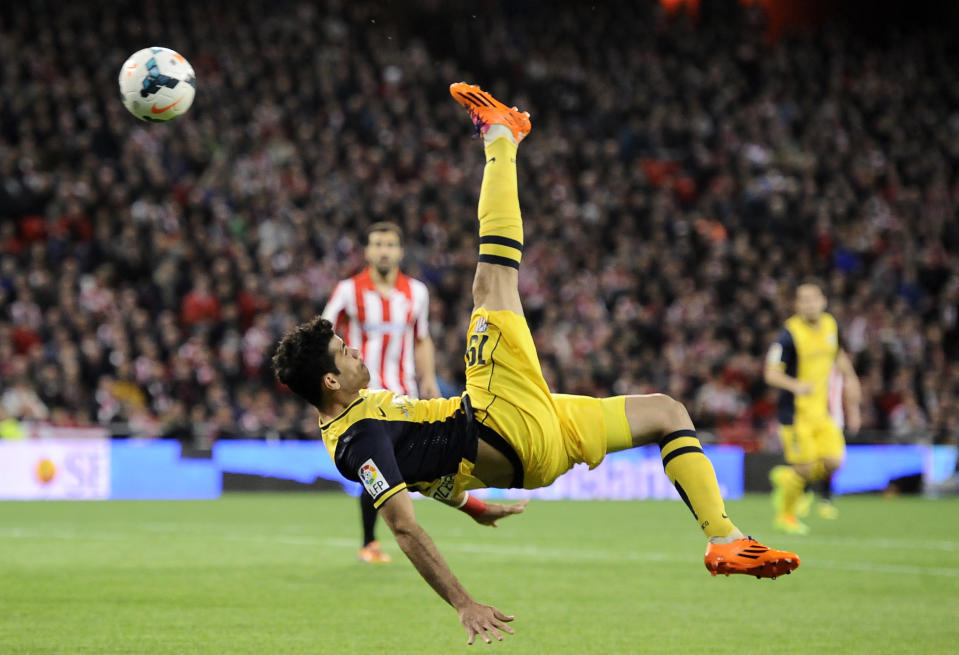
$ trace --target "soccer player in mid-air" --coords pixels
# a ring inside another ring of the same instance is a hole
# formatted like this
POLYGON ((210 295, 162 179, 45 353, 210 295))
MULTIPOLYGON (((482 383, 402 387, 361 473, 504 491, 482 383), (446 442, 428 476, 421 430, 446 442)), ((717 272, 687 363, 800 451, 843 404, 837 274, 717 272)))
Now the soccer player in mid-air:
POLYGON ((768 350, 764 376, 767 383, 780 389, 778 416, 786 465, 774 467, 769 476, 773 486, 774 526, 781 531, 793 534, 806 534, 810 528, 798 518, 808 512, 811 499, 804 491, 807 486, 818 488, 821 498, 817 511, 822 518, 833 519, 839 515, 831 500, 832 476, 842 463, 846 449, 842 431, 832 416, 829 407, 830 383, 837 370, 841 375, 847 428, 854 434, 861 425, 859 381, 849 357, 841 347, 836 319, 826 311, 827 299, 818 280, 805 280, 797 287, 795 299, 796 313, 786 321, 776 341, 768 350))
POLYGON ((518 273, 523 247, 523 230, 518 196, 516 158, 518 145, 531 130, 529 115, 504 105, 478 87, 460 83, 451 85, 451 95, 466 108, 484 143, 487 160, 479 200, 479 258, 473 284, 473 307, 466 342, 466 391, 461 397, 417 401, 388 391, 365 391, 370 375, 357 350, 348 348, 329 322, 319 317, 290 330, 281 340, 272 364, 279 379, 318 410, 323 440, 341 474, 362 483, 393 532, 399 546, 434 590, 456 610, 471 645, 477 636, 488 643, 514 631, 506 624, 514 618, 473 599, 452 573, 428 535, 417 522, 409 488, 464 511, 484 526, 524 510, 526 502, 510 505, 485 503, 467 491, 485 487, 532 489, 547 486, 579 462, 596 468, 607 453, 654 443, 660 446, 665 471, 708 539, 704 563, 712 575, 738 573, 772 578, 792 572, 801 562, 795 553, 770 549, 740 532, 727 516, 712 465, 705 456, 684 405, 662 394, 600 398, 552 394, 544 379, 519 296, 518 273))

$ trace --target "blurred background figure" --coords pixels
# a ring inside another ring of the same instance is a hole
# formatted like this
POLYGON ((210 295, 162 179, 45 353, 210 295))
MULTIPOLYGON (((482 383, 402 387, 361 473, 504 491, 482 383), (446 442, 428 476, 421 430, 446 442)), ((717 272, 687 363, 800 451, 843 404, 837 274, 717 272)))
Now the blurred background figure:
POLYGON ((838 518, 838 510, 832 505, 832 477, 842 464, 845 452, 845 443, 841 427, 835 420, 830 402, 837 383, 836 374, 841 380, 845 421, 851 433, 857 433, 861 425, 860 401, 861 389, 858 378, 840 340, 839 327, 834 317, 825 311, 827 302, 819 281, 807 278, 796 289, 796 313, 787 320, 776 341, 767 352, 764 377, 767 383, 780 389, 778 419, 786 465, 774 467, 770 474, 775 512, 774 527, 789 533, 805 534, 809 528, 797 518, 808 513, 808 503, 801 502, 805 488, 812 485, 819 492, 820 504, 817 511, 822 518, 833 519, 838 518))
MULTIPOLYGON (((334 327, 348 347, 357 349, 370 371, 369 389, 385 389, 414 398, 437 398, 440 394, 435 375, 434 345, 429 332, 429 293, 425 284, 404 274, 399 268, 404 255, 401 229, 394 222, 376 222, 367 229, 365 256, 367 266, 362 272, 337 284, 322 314, 334 327)), ((359 498, 363 525, 363 542, 357 556, 362 562, 388 563, 391 557, 383 551, 375 537, 376 510, 371 494, 361 493, 359 498)))

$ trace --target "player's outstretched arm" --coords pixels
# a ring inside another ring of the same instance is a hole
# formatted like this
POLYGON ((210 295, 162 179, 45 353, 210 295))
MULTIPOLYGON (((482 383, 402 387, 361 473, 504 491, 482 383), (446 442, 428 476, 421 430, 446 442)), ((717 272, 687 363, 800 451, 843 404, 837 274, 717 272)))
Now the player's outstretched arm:
POLYGON ((386 501, 380 509, 380 514, 393 532, 398 544, 422 576, 433 589, 456 610, 468 637, 468 645, 472 645, 477 635, 489 644, 492 638, 502 641, 502 632, 513 634, 513 630, 506 624, 515 617, 505 615, 494 607, 476 602, 455 577, 429 536, 416 521, 412 500, 406 490, 402 490, 386 501))

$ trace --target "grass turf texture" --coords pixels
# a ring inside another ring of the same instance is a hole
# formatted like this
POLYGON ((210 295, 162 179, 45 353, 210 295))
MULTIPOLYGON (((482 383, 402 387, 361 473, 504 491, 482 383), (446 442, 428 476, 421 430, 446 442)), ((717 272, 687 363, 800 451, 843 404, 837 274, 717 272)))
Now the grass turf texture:
MULTIPOLYGON (((704 542, 685 506, 677 502, 533 502, 525 515, 504 520, 499 529, 482 528, 460 513, 426 500, 416 503, 417 514, 473 597, 516 615, 516 635, 492 646, 499 652, 532 654, 697 653, 952 653, 959 639, 959 535, 955 527, 959 501, 846 497, 838 500, 842 518, 831 522, 809 518, 814 531, 806 538, 771 535, 767 498, 757 496, 727 505, 731 516, 744 529, 778 547, 796 549, 804 561, 797 573, 773 582, 741 576, 711 578, 702 565, 704 542)), ((381 524, 380 535, 396 562, 387 566, 362 565, 354 559, 360 532, 356 500, 331 494, 235 495, 207 502, 0 503, 0 653, 285 653, 448 653, 465 649, 465 636, 455 614, 422 581, 381 524)))

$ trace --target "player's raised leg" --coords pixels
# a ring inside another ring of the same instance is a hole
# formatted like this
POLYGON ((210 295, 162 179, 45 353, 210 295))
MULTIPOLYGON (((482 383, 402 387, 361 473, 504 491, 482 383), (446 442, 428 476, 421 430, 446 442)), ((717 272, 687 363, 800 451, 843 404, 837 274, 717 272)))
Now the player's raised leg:
POLYGON ((522 307, 518 291, 518 271, 523 248, 523 231, 518 193, 516 158, 518 145, 532 129, 528 113, 506 106, 478 87, 461 82, 450 85, 450 92, 454 99, 468 110, 477 132, 484 140, 486 161, 478 208, 479 221, 480 251, 473 287, 474 309, 482 307, 490 311, 507 310, 522 316, 522 307))
MULTIPOLYGON (((608 452, 654 443, 659 446, 666 474, 696 519, 709 541, 704 561, 707 568, 713 575, 737 573, 773 578, 789 573, 799 566, 800 560, 795 553, 771 549, 742 533, 732 522, 726 513, 715 472, 698 439, 691 419, 683 404, 665 395, 653 394, 621 397, 625 419, 619 430, 608 430, 607 447, 608 452)), ((604 402, 616 401, 620 399, 608 399, 604 402)))

